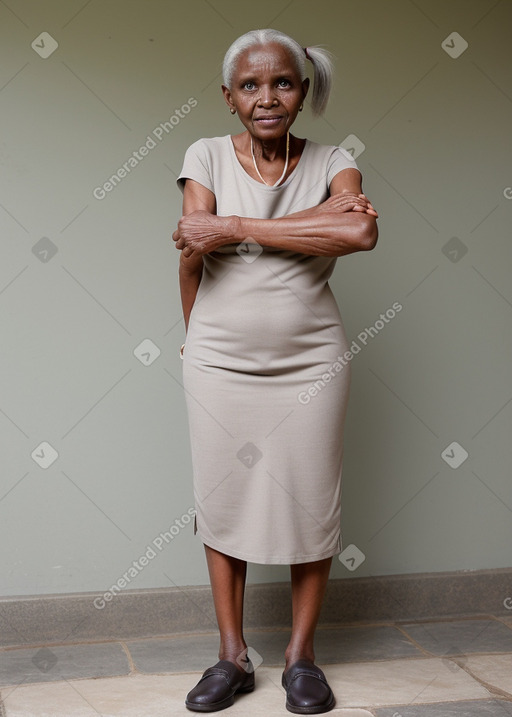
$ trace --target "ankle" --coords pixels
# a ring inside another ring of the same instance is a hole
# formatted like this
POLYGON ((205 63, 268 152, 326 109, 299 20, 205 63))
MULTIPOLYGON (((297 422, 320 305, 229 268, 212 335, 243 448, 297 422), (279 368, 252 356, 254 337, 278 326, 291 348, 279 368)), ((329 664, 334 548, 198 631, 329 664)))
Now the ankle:
POLYGON ((247 655, 248 648, 246 643, 244 641, 240 642, 234 643, 231 642, 220 646, 219 653, 219 660, 226 660, 234 663, 242 670, 244 670, 244 661, 247 655))
POLYGON ((284 671, 286 672, 289 667, 299 660, 302 659, 308 660, 314 663, 315 657, 314 650, 311 648, 303 648, 298 650, 289 650, 289 649, 285 651, 285 666, 284 671))

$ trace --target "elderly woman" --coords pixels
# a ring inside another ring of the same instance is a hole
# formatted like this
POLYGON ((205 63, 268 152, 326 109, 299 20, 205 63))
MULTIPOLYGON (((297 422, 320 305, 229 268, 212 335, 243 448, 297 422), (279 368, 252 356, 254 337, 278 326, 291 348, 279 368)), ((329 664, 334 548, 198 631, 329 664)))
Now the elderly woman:
POLYGON ((322 670, 314 664, 314 635, 333 556, 341 551, 340 510, 343 434, 350 382, 350 366, 345 355, 349 347, 339 310, 328 283, 338 257, 374 248, 377 238, 376 212, 362 191, 361 175, 352 156, 337 145, 323 145, 289 133, 307 95, 309 86, 305 65, 306 58, 315 70, 311 108, 316 117, 324 112, 329 96, 333 73, 330 53, 319 47, 301 47, 292 37, 268 28, 245 33, 230 46, 223 61, 223 95, 232 115, 237 114, 245 129, 241 134, 201 139, 189 146, 177 184, 183 192, 183 214, 172 237, 181 253, 179 273, 186 337, 182 350, 184 383, 191 441, 196 514, 194 528, 204 544, 220 635, 219 662, 206 670, 186 699, 185 706, 194 711, 217 711, 233 705, 235 694, 254 690, 254 668, 243 633, 243 605, 247 563, 290 564, 293 620, 282 680, 289 712, 312 714, 330 711, 336 702, 322 670))

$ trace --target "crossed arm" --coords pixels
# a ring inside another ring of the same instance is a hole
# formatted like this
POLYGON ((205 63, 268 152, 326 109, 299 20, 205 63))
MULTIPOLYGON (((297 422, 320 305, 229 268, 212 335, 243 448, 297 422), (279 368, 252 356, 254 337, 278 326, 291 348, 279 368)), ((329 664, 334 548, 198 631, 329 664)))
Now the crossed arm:
POLYGON ((378 214, 362 191, 360 171, 354 169, 345 169, 336 175, 330 184, 330 197, 319 205, 280 218, 261 219, 232 216, 217 216, 215 195, 196 181, 187 178, 185 183, 183 205, 183 215, 179 221, 177 229, 172 235, 176 248, 181 250, 179 274, 181 297, 186 328, 201 278, 203 264, 202 255, 213 251, 226 244, 253 241, 263 245, 290 250, 311 255, 336 256, 373 249, 378 239, 378 231, 376 221, 378 214))

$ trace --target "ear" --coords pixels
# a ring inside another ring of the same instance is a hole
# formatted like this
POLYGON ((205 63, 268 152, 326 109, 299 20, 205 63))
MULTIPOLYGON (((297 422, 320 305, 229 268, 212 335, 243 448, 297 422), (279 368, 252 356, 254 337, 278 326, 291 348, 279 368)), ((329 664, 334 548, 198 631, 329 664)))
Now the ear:
POLYGON ((221 85, 221 87, 225 100, 227 104, 230 108, 235 108, 235 106, 232 100, 232 96, 230 90, 225 85, 221 85))
POLYGON ((306 96, 309 88, 310 83, 310 79, 307 77, 302 83, 303 94, 303 98, 304 100, 306 96))

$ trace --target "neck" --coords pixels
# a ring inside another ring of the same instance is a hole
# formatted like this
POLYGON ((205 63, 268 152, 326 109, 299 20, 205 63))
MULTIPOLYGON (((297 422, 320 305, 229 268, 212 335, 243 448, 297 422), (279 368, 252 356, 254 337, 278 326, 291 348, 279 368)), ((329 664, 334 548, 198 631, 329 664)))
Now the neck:
MULTIPOLYGON (((256 158, 262 158, 268 161, 274 161, 279 156, 285 157, 286 153, 286 132, 282 137, 266 140, 262 140, 253 136, 252 138, 254 151, 256 158)), ((251 137, 248 132, 249 155, 250 153, 250 149, 251 137)), ((291 148, 291 140, 292 138, 290 134, 290 150, 291 148)))

